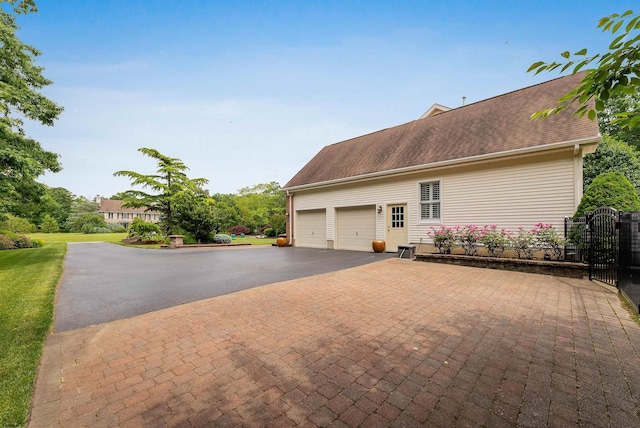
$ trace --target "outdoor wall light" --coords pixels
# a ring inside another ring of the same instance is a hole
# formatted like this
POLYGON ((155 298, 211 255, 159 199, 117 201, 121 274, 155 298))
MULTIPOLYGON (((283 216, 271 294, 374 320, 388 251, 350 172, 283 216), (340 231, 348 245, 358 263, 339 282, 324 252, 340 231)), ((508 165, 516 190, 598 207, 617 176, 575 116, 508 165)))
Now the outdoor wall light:
POLYGON ((380 214, 382 213, 383 207, 380 205, 378 205, 377 208, 377 213, 380 214))

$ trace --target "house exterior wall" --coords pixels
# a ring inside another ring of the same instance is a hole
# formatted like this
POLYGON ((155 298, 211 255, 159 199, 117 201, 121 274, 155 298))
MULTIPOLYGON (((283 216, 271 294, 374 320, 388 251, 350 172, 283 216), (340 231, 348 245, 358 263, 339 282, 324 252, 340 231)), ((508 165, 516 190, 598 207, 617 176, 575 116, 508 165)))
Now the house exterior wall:
POLYGON ((387 225, 386 208, 388 204, 407 203, 408 213, 409 241, 413 243, 431 242, 427 236, 431 226, 453 226, 494 224, 514 231, 520 226, 530 228, 538 222, 552 223, 562 232, 564 217, 573 215, 582 195, 582 149, 566 149, 544 154, 531 155, 454 167, 435 169, 422 172, 313 189, 296 191, 294 196, 295 208, 293 215, 294 241, 296 232, 296 215, 300 210, 326 209, 328 249, 335 239, 336 210, 341 207, 372 205, 381 206, 376 218, 376 239, 385 239, 387 225), (419 220, 419 182, 440 181, 442 214, 440 221, 428 222, 419 220))

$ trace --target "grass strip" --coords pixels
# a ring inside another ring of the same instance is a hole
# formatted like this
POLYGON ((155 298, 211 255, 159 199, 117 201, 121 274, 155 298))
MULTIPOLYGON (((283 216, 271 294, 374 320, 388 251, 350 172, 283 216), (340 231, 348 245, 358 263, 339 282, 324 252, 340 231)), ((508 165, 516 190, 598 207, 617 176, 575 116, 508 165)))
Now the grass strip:
POLYGON ((63 259, 66 253, 66 243, 47 243, 41 248, 0 251, 0 426, 24 426, 29 410, 38 366, 46 336, 52 325, 56 286, 62 273, 63 259))
POLYGON ((72 233, 31 233, 27 235, 32 239, 36 239, 41 240, 46 243, 49 242, 103 242, 118 243, 127 237, 127 233, 112 233, 94 234, 72 233))

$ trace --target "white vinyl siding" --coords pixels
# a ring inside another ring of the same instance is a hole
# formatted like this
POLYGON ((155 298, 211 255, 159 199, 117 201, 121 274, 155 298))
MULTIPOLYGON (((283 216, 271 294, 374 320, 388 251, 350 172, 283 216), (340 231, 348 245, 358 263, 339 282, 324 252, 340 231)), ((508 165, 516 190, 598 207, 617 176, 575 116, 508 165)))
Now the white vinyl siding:
POLYGON ((441 201, 440 223, 449 226, 472 224, 480 225, 495 224, 515 231, 520 226, 531 229, 537 222, 552 223, 562 232, 564 217, 573 215, 581 195, 575 184, 576 166, 572 151, 564 151, 559 153, 525 157, 515 160, 507 160, 420 173, 311 190, 294 192, 296 210, 326 209, 326 240, 335 240, 335 214, 337 209, 345 207, 372 205, 383 207, 382 213, 376 215, 376 239, 386 239, 386 205, 407 203, 406 223, 409 229, 409 241, 413 243, 428 242, 428 233, 433 224, 421 221, 419 184, 438 181, 440 185, 441 201))
POLYGON ((368 251, 372 251, 372 241, 376 239, 376 210, 375 206, 366 206, 364 207, 358 207, 340 208, 336 210, 337 239, 336 244, 337 249, 368 251))
POLYGON ((441 201, 440 182, 438 181, 430 182, 420 183, 420 220, 425 221, 438 222, 441 217, 441 206, 440 199, 441 201))

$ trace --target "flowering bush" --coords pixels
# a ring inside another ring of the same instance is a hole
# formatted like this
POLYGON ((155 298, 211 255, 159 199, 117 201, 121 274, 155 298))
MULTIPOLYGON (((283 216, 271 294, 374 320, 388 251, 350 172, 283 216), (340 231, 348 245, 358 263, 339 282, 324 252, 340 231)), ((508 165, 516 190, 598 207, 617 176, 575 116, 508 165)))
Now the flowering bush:
POLYGON ((468 225, 461 228, 457 227, 454 235, 457 241, 462 247, 464 251, 465 255, 473 256, 477 254, 477 250, 479 241, 481 234, 478 226, 472 225, 468 225))
POLYGON ((486 225, 480 232, 480 236, 479 240, 484 246, 490 257, 501 257, 505 249, 509 248, 510 244, 509 236, 505 229, 498 229, 496 225, 492 225, 490 226, 486 225))
POLYGON ((451 249, 455 246, 456 240, 452 229, 441 225, 440 229, 437 229, 432 226, 431 228, 431 232, 428 233, 432 239, 439 253, 444 254, 451 254, 451 249))
POLYGON ((534 244, 535 246, 535 241, 534 237, 531 232, 525 230, 521 227, 519 227, 517 234, 510 236, 510 245, 513 249, 515 253, 517 258, 524 259, 529 259, 533 258, 533 254, 535 251, 534 244))
POLYGON ((563 248, 565 243, 565 239, 559 236, 557 231, 552 224, 537 223, 531 232, 538 246, 544 251, 547 256, 552 256, 559 261, 563 255, 563 248))

